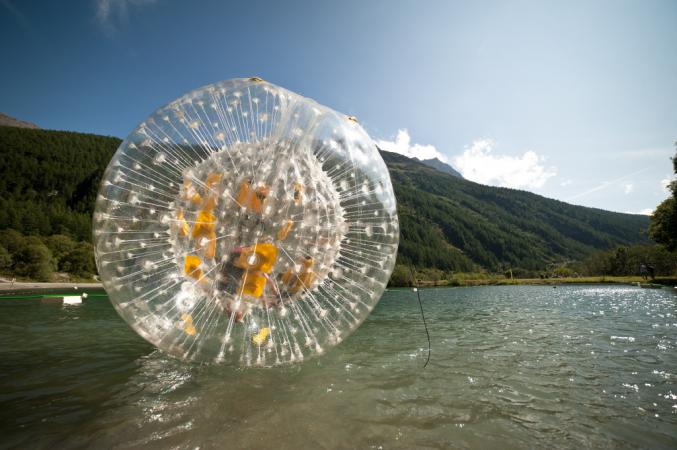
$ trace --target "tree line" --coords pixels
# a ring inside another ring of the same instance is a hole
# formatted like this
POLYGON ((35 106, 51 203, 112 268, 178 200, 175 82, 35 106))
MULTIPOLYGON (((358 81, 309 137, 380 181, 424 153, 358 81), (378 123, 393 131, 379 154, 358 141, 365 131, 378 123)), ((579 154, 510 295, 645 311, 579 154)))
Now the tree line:
POLYGON ((42 236, 25 236, 13 229, 0 230, 0 272, 40 281, 49 281, 53 279, 54 272, 68 273, 82 279, 91 279, 96 272, 92 246, 89 242, 73 240, 70 236, 58 234, 46 237, 42 236))
MULTIPOLYGON (((639 259, 667 261, 663 250, 647 255, 654 239, 669 253, 677 248, 676 184, 671 183, 672 197, 659 205, 651 221, 645 216, 623 214, 571 205, 523 191, 485 186, 452 176, 400 155, 382 152, 390 173, 397 199, 401 234, 395 277, 404 277, 410 265, 430 279, 442 279, 458 272, 509 272, 518 277, 536 276, 565 261, 579 262, 576 270, 582 272, 617 273, 634 270, 639 259)), ((46 280, 55 272, 67 272, 79 277, 91 277, 95 272, 91 242, 91 218, 100 181, 104 170, 121 141, 117 138, 70 132, 0 127, 0 150, 4 158, 0 168, 0 230, 4 230, 0 242, 0 274, 46 280)), ((663 270, 663 263, 655 262, 663 270)))

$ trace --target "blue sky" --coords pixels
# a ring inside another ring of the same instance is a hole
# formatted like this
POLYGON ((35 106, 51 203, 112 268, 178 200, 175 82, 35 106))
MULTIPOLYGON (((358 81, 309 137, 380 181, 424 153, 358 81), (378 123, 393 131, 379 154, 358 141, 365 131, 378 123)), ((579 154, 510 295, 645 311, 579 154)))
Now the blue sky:
POLYGON ((661 185, 671 178, 670 156, 674 155, 677 126, 677 1, 664 1, 458 2, 390 1, 236 2, 218 1, 142 0, 37 1, 0 0, 0 45, 4 63, 0 75, 0 111, 47 128, 98 133, 123 137, 158 107, 196 87, 229 78, 257 75, 359 119, 367 132, 384 147, 419 157, 440 156, 470 178, 488 184, 516 187, 577 204, 627 212, 650 211, 668 195, 661 185))

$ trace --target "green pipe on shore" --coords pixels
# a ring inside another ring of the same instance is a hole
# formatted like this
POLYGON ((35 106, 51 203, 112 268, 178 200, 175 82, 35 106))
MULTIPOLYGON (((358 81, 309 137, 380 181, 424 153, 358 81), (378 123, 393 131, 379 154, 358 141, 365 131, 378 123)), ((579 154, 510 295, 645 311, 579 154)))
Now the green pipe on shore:
MULTIPOLYGON (((41 295, 36 295, 14 296, 0 296, 0 300, 7 299, 30 299, 51 298, 68 296, 65 294, 39 294, 41 295)), ((87 298, 96 297, 106 297, 106 294, 88 294, 87 298)))

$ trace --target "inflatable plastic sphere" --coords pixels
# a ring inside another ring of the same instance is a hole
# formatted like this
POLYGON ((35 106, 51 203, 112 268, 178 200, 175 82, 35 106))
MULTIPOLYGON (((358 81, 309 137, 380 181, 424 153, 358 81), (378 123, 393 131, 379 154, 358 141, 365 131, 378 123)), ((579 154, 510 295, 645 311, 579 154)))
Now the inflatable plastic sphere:
POLYGON ((103 284, 119 314, 143 337, 169 354, 191 360, 267 366, 300 361, 342 341, 363 321, 381 297, 394 266, 399 236, 396 203, 387 169, 374 144, 356 120, 258 78, 228 80, 195 90, 157 110, 131 133, 116 152, 103 177, 94 215, 95 256, 103 284))

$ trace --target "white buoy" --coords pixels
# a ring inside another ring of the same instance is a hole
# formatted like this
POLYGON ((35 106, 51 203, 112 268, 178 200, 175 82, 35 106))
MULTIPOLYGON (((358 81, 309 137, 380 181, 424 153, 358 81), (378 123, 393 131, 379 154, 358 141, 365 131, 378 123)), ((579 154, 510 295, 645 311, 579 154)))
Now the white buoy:
POLYGON ((66 305, 78 305, 82 303, 82 298, 79 296, 64 296, 63 299, 63 304, 66 305))

